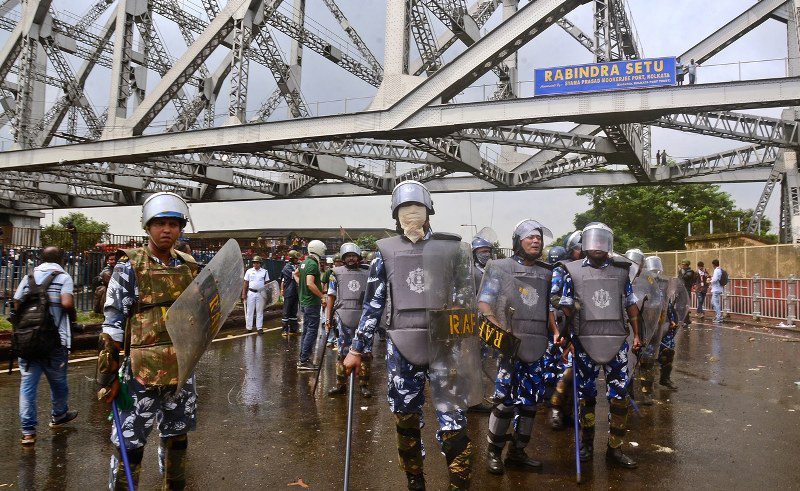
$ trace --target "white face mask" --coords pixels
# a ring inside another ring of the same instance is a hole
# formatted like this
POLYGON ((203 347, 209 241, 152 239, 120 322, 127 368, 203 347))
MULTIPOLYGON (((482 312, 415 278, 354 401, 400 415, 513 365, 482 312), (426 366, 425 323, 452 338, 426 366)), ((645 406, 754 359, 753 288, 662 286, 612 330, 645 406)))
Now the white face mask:
POLYGON ((424 237, 425 233, 423 226, 427 220, 427 210, 423 205, 409 204, 401 207, 398 211, 398 219, 405 236, 414 243, 420 240, 424 237))

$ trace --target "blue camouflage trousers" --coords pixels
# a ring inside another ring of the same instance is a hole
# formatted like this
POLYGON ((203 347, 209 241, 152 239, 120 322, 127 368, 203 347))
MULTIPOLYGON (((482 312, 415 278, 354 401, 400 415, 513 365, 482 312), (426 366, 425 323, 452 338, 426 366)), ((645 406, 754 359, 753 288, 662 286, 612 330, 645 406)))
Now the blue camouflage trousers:
POLYGON ((549 340, 547 349, 543 359, 543 381, 544 387, 554 387, 560 377, 560 373, 564 373, 560 369, 562 349, 549 340))
MULTIPOLYGON (((174 388, 147 388, 131 376, 130 361, 126 360, 123 368, 124 380, 133 399, 133 407, 128 410, 120 410, 120 420, 126 449, 137 449, 143 447, 156 422, 158 422, 159 436, 165 438, 182 435, 194 430, 196 426, 196 408, 197 396, 194 381, 194 373, 190 376, 178 395, 174 397, 174 388)), ((111 457, 109 479, 109 489, 114 489, 116 481, 116 473, 119 467, 116 451, 111 457)), ((119 441, 115 425, 112 424, 111 442, 119 448, 119 441)), ((164 451, 159 447, 159 470, 164 473, 164 451)))
MULTIPOLYGON (((609 401, 613 399, 622 400, 626 398, 628 382, 627 361, 628 344, 625 340, 614 358, 603 366, 606 382, 606 396, 609 401)), ((582 347, 578 338, 574 336, 573 343, 575 354, 575 364, 578 376, 578 389, 580 400, 595 400, 597 395, 596 379, 600 369, 600 365, 593 361, 582 347)))
MULTIPOLYGON (((425 401, 424 389, 428 374, 426 368, 414 365, 408 362, 394 345, 390 338, 387 338, 386 357, 386 363, 388 375, 388 390, 387 397, 390 409, 394 413, 418 414, 422 417, 422 408, 425 401)), ((438 429, 436 436, 438 441, 442 443, 442 433, 448 431, 458 431, 466 428, 467 422, 464 412, 460 410, 454 411, 442 411, 436 410, 438 429)), ((424 425, 422 419, 420 419, 420 426, 424 425)))
POLYGON ((507 406, 535 406, 544 394, 544 371, 546 354, 534 363, 526 363, 517 359, 509 360, 505 357, 501 357, 498 364, 498 371, 495 383, 495 390, 493 398, 495 403, 501 403, 507 406))
POLYGON ((664 335, 661 340, 661 346, 659 351, 665 348, 674 350, 676 345, 675 340, 675 336, 677 332, 677 328, 675 329, 668 329, 664 335))

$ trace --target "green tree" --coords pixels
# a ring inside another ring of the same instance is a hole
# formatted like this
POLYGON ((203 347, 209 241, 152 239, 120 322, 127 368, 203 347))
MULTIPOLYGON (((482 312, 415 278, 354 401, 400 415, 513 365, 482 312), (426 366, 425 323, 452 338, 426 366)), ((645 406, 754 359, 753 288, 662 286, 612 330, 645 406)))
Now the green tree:
POLYGON ((376 243, 378 239, 375 237, 370 235, 366 235, 358 238, 352 241, 357 245, 363 250, 370 251, 376 251, 376 243))
MULTIPOLYGON (((614 231, 614 250, 621 251, 636 247, 646 251, 683 249, 688 224, 692 223, 695 234, 708 229, 709 220, 714 220, 714 233, 737 232, 737 217, 742 220, 742 228, 745 228, 753 211, 738 209, 730 195, 720 190, 719 185, 690 185, 624 186, 581 189, 577 195, 589 197, 591 209, 575 215, 574 224, 579 230, 592 221, 598 221, 608 224, 614 231)), ((767 233, 771 225, 767 218, 762 223, 762 236, 769 241, 767 233)))
POLYGON ((102 241, 103 236, 108 233, 109 227, 108 223, 96 221, 79 212, 73 212, 59 219, 58 224, 48 225, 42 228, 41 241, 44 246, 55 245, 67 250, 71 250, 73 246, 71 235, 66 228, 67 224, 71 222, 75 227, 77 231, 77 244, 75 244, 75 250, 80 251, 94 248, 95 244, 102 241))

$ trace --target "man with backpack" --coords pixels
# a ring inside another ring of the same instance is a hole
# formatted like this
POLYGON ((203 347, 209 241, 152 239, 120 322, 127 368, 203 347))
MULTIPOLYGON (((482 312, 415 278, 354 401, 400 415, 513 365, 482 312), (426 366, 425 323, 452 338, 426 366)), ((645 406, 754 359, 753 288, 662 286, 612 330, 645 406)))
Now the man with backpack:
POLYGON ((715 317, 714 322, 718 323, 722 322, 722 317, 721 308, 722 310, 721 296, 728 281, 728 274, 720 266, 719 259, 714 259, 712 262, 714 269, 711 280, 711 290, 712 296, 711 305, 715 312, 715 317))
POLYGON ((34 269, 33 273, 23 278, 14 295, 13 337, 12 348, 18 356, 21 378, 19 407, 23 445, 33 445, 36 440, 37 415, 36 406, 37 387, 43 372, 50 385, 52 397, 51 428, 57 428, 76 418, 79 411, 68 409, 68 394, 67 375, 68 355, 71 344, 70 331, 70 319, 74 317, 73 280, 60 265, 62 253, 58 247, 47 247, 42 252, 42 263, 34 269))

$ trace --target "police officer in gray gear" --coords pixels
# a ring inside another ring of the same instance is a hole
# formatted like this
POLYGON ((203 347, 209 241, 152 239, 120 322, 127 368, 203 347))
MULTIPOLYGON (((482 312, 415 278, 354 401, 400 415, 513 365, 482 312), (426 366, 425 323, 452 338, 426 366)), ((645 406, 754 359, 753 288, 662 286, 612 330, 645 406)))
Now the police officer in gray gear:
MULTIPOLYGON (((336 371, 337 386, 328 391, 328 395, 333 396, 345 393, 347 388, 346 383, 347 379, 342 362, 349 351, 353 335, 361 317, 362 307, 368 276, 368 266, 361 266, 361 250, 355 243, 349 242, 343 244, 340 248, 340 259, 345 264, 333 268, 327 291, 328 297, 326 308, 326 331, 330 332, 334 320, 338 326, 339 332, 336 371)), ((365 351, 362 355, 359 370, 359 386, 362 397, 368 398, 373 395, 368 387, 372 354, 365 351)))
POLYGON ((477 234, 471 241, 471 245, 474 261, 473 274, 476 291, 477 291, 481 283, 486 265, 489 260, 492 259, 494 246, 489 240, 477 234))
MULTIPOLYGON (((432 281, 452 285, 453 273, 443 261, 426 264, 426 251, 430 249, 441 251, 460 249, 460 237, 454 234, 434 233, 428 218, 434 214, 433 202, 429 192, 422 183, 410 180, 399 183, 392 192, 391 210, 400 235, 379 240, 376 253, 371 263, 361 319, 350 350, 344 362, 346 372, 359 369, 362 354, 372 343, 375 332, 390 296, 391 301, 386 360, 388 375, 388 398, 390 409, 395 415, 400 468, 406 473, 408 490, 425 490, 421 435, 423 405, 425 401, 425 385, 429 375, 429 336, 427 315, 428 307, 446 302, 429 286, 432 281)), ((473 446, 466 432, 467 422, 464 408, 441 409, 438 405, 435 410, 438 425, 437 438, 447 461, 450 490, 468 489, 471 476, 473 446)))
POLYGON ((519 222, 513 233, 513 257, 489 261, 478 297, 478 308, 492 324, 512 332, 521 342, 515 358, 501 357, 495 383, 494 406, 488 424, 488 444, 487 459, 489 472, 501 475, 504 471, 501 455, 507 440, 513 441, 505 461, 505 466, 537 470, 542 464, 526 455, 525 449, 530 441, 537 404, 544 396, 544 358, 549 340, 557 338, 557 328, 548 301, 553 266, 539 260, 543 254, 544 236, 552 237, 551 231, 536 221, 529 219, 519 222), (506 435, 513 418, 515 421, 513 438, 506 435))

